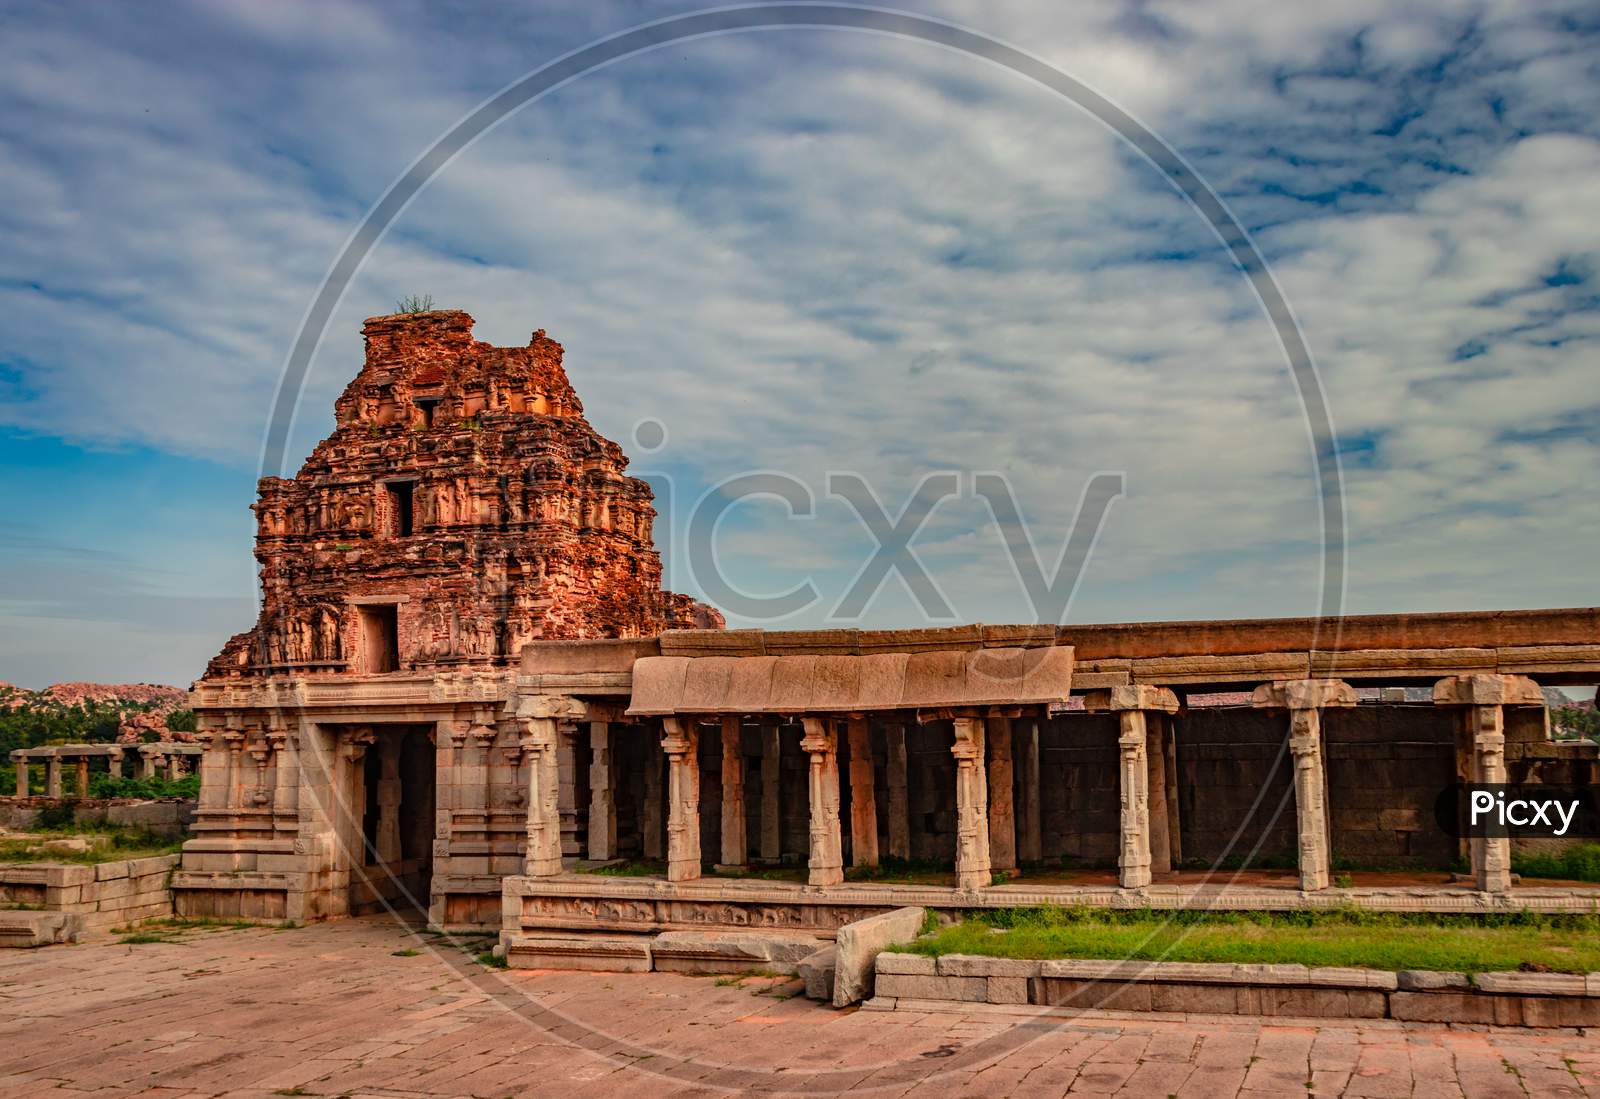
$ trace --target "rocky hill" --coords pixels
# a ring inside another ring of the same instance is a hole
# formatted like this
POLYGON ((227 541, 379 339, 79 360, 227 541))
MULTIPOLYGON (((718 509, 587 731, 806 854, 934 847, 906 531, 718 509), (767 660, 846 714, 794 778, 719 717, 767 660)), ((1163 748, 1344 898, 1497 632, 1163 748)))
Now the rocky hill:
POLYGON ((93 707, 104 705, 166 713, 184 706, 187 692, 182 688, 157 684, 105 684, 82 682, 57 683, 36 692, 0 681, 0 709, 48 711, 88 706, 93 707))

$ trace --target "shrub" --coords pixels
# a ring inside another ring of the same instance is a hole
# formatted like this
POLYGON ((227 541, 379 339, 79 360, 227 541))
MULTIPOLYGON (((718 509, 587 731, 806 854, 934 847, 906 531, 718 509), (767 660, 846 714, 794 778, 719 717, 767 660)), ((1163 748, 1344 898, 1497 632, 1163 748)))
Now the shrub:
POLYGON ((413 294, 396 302, 396 314, 415 314, 432 311, 434 307, 434 301, 431 295, 417 295, 413 294))

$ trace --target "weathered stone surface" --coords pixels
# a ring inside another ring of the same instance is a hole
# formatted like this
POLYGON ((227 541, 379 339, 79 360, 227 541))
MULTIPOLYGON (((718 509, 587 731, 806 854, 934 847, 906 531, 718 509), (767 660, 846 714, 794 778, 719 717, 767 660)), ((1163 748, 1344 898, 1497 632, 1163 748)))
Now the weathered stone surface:
POLYGON ((885 951, 877 956, 875 963, 875 972, 880 975, 888 973, 904 975, 916 975, 931 976, 937 973, 937 959, 929 956, 885 951))
POLYGON ((797 963, 797 972, 805 984, 805 993, 807 998, 831 1004, 834 996, 837 950, 835 946, 829 945, 816 951, 797 963))
POLYGON ((0 910, 0 948, 31 948, 73 941, 77 936, 81 927, 81 918, 74 914, 56 911, 0 910))
POLYGON ((1454 990, 1471 988, 1471 982, 1466 973, 1448 971, 1406 970, 1395 973, 1399 990, 1413 991, 1454 990))
MULTIPOLYGON (((873 996, 877 960, 889 946, 910 941, 921 931, 925 911, 920 907, 905 907, 893 911, 841 926, 836 933, 837 965, 833 1001, 835 1006, 842 1007, 873 996)), ((897 954, 897 958, 914 956, 897 954)), ((932 964, 935 959, 924 959, 932 964)))
POLYGON ((1586 976, 1581 974, 1569 974, 1526 972, 1489 972, 1476 975, 1475 984, 1480 991, 1490 993, 1508 993, 1530 995, 1584 996, 1588 994, 1586 976))

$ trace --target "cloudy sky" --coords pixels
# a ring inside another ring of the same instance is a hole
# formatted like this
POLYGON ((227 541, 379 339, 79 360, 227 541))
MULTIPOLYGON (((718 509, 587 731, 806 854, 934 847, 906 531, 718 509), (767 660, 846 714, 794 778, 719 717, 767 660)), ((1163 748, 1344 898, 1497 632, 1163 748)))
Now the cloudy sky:
MULTIPOLYGON (((1126 144, 1056 95, 967 56, 880 35, 805 28, 684 42, 589 74, 511 116, 439 174, 373 252, 337 310, 306 387, 290 445, 293 466, 331 426, 331 400, 360 364, 359 321, 416 292, 475 315, 479 339, 519 345, 538 327, 560 340, 591 421, 657 483, 670 585, 699 592, 677 533, 706 492, 740 472, 774 470, 810 486, 818 505, 800 519, 769 499, 736 504, 715 541, 726 579, 753 595, 813 582, 818 598, 775 626, 936 622, 893 576, 857 616, 837 606, 876 543, 854 510, 825 493, 829 471, 861 475, 894 516, 927 472, 958 470, 962 490, 933 511, 914 546, 959 621, 1034 619, 973 473, 1003 472, 1049 572, 1095 471, 1124 474, 1068 614, 1075 621, 1305 614, 1319 606, 1322 536, 1310 436, 1282 351, 1249 287, 1196 213, 1126 144), (636 445, 642 421, 666 427, 664 446, 636 445)), ((6 3, 0 18, 0 679, 35 687, 65 679, 187 681, 255 613, 250 504, 270 401, 302 317, 340 247, 395 176, 484 98, 571 48, 693 4, 6 3)), ((1114 99, 1178 150, 1220 193, 1266 255, 1306 335, 1326 390, 1343 461, 1350 550, 1344 606, 1353 612, 1587 605, 1595 603, 1600 217, 1600 12, 1590 3, 1010 3, 951 2, 913 7, 1015 44, 1114 99)))

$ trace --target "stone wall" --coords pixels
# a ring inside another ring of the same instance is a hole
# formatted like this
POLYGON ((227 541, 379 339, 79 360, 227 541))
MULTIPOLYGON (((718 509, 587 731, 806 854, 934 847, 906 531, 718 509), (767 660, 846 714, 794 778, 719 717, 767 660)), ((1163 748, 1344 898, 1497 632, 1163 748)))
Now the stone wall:
POLYGON ((1181 848, 1185 861, 1211 865, 1222 859, 1231 864, 1255 851, 1256 861, 1292 866, 1297 855, 1297 823, 1284 716, 1277 712, 1238 707, 1186 709, 1175 719, 1181 848))
POLYGON ((1457 841, 1440 829, 1435 818, 1435 801, 1455 780, 1458 715, 1445 708, 1425 703, 1406 705, 1389 704, 1325 710, 1323 717, 1324 745, 1331 817, 1333 857, 1339 865, 1387 867, 1395 866, 1448 867, 1457 859, 1457 841))
POLYGON ((1046 865, 1062 862, 1069 866, 1116 867, 1119 845, 1118 718, 1113 714, 1067 714, 1055 716, 1040 729, 1040 786, 1042 853, 1046 865))

